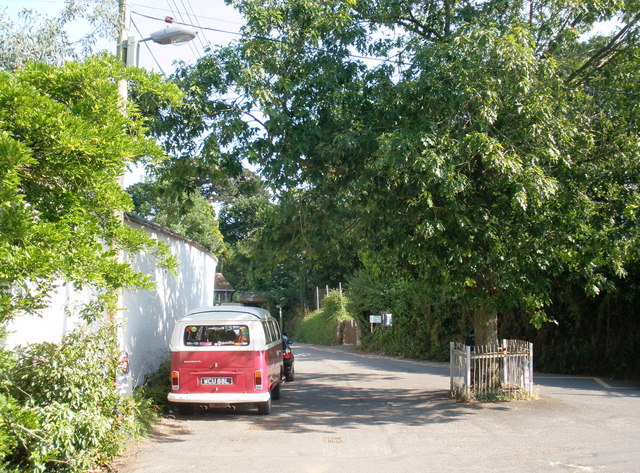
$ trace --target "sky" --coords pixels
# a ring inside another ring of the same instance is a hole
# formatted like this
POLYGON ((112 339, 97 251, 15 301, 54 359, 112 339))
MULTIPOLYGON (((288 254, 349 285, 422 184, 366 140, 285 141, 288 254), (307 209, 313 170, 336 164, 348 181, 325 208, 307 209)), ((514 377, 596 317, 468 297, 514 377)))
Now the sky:
MULTIPOLYGON (((128 0, 131 12, 130 33, 138 39, 146 38, 153 32, 163 29, 166 25, 164 18, 168 16, 176 20, 193 26, 199 31, 198 36, 191 42, 180 45, 159 45, 150 41, 141 43, 138 66, 169 75, 175 69, 174 62, 178 60, 191 64, 204 54, 205 47, 224 45, 239 38, 238 33, 243 23, 242 16, 231 7, 226 5, 223 0, 128 0)), ((0 0, 0 9, 5 7, 10 17, 14 18, 24 8, 33 10, 43 15, 56 17, 65 4, 64 0, 0 0)), ((78 38, 87 32, 88 26, 85 22, 77 22, 70 25, 68 32, 71 38, 78 38)), ((114 53, 117 45, 106 40, 99 43, 98 48, 114 53)))

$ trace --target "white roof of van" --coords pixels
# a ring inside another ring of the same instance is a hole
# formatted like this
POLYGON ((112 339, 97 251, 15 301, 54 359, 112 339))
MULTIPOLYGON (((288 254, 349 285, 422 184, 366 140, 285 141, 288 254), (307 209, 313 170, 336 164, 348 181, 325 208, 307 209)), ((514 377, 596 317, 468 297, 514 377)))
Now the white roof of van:
POLYGON ((206 320, 211 320, 212 318, 224 320, 264 320, 272 316, 267 309, 234 304, 221 305, 201 308, 190 311, 184 318, 180 319, 180 322, 198 322, 206 320))

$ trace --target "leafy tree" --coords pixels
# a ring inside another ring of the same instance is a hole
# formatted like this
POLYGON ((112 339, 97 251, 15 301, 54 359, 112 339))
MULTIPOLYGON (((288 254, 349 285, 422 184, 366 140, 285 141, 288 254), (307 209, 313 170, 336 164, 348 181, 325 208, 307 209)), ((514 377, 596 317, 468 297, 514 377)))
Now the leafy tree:
POLYGON ((221 251, 224 245, 223 240, 216 217, 214 208, 210 203, 200 196, 189 196, 185 194, 174 196, 165 192, 162 185, 156 182, 145 182, 135 184, 127 189, 134 203, 134 212, 139 215, 166 227, 170 228, 200 244, 213 253, 217 253, 221 251))
MULTIPOLYGON (((361 248, 358 255, 365 266, 400 279, 430 280, 434 298, 466 305, 473 313, 478 343, 496 340, 498 311, 525 310, 536 326, 545 321, 554 276, 569 270, 592 294, 607 288, 607 270, 622 276, 626 264, 636 256, 638 193, 638 147, 635 106, 623 97, 637 93, 637 47, 639 6, 632 2, 439 2, 353 1, 345 2, 240 0, 233 2, 247 18, 243 39, 236 45, 216 51, 196 68, 218 93, 235 94, 235 99, 211 101, 210 129, 220 132, 215 153, 226 158, 246 157, 259 165, 275 190, 308 188, 316 196, 350 209, 361 248), (623 25, 605 38, 582 39, 598 21, 618 18, 623 25), (390 58, 386 62, 366 65, 361 56, 374 54, 390 58)), ((320 236, 324 219, 312 231, 320 236)))
POLYGON ((94 51, 98 39, 105 38, 116 39, 117 9, 117 2, 106 0, 67 0, 57 18, 44 17, 33 10, 23 9, 15 21, 8 17, 6 10, 0 12, 0 68, 11 69, 22 67, 26 62, 31 61, 61 66, 66 60, 76 60, 86 57, 94 51), (66 27, 73 22, 79 20, 86 21, 91 28, 89 32, 79 39, 70 39, 66 27))
MULTIPOLYGON (((154 249, 156 244, 142 233, 123 225, 118 213, 131 209, 131 200, 117 183, 127 164, 162 158, 162 153, 154 141, 146 136, 145 121, 135 105, 127 103, 127 115, 121 113, 115 80, 127 77, 133 86, 155 96, 158 101, 167 104, 179 98, 177 89, 138 69, 126 69, 117 60, 106 57, 88 59, 84 64, 72 62, 60 67, 31 63, 15 72, 0 72, 0 164, 3 178, 0 185, 0 284, 4 289, 0 294, 0 321, 5 321, 19 311, 34 312, 46 305, 48 293, 62 280, 79 288, 90 287, 95 291, 97 304, 88 304, 87 318, 97 314, 113 301, 114 290, 121 287, 145 286, 146 279, 116 257, 119 250, 134 252, 154 249)), ((167 262, 165 249, 156 248, 159 257, 167 262)))
POLYGON ((238 135, 246 125, 241 111, 237 111, 225 101, 217 98, 230 89, 231 79, 223 76, 223 72, 210 57, 205 57, 193 66, 182 66, 172 77, 172 81, 184 92, 185 97, 181 105, 157 114, 150 128, 162 145, 169 159, 156 166, 148 168, 148 172, 156 177, 164 189, 165 195, 170 198, 185 194, 189 196, 199 194, 210 202, 223 201, 238 192, 246 195, 259 191, 260 184, 253 175, 244 169, 242 162, 246 156, 237 153, 232 145, 238 135))

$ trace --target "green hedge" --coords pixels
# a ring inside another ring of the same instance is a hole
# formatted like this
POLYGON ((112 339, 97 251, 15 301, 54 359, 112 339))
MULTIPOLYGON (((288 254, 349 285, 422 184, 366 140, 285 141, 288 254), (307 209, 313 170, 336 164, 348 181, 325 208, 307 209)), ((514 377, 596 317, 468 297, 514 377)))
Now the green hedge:
MULTIPOLYGON (((551 297, 552 304, 547 308, 547 315, 557 323, 547 323, 537 330, 531 323, 531 313, 516 308, 509 312, 499 312, 498 338, 521 339, 534 342, 535 370, 558 373, 599 375, 627 379, 640 379, 640 332, 640 263, 628 266, 629 273, 624 279, 610 275, 610 289, 594 297, 587 295, 584 288, 587 281, 577 279, 570 274, 558 275, 551 297)), ((449 356, 449 341, 464 341, 467 333, 472 329, 471 315, 465 306, 454 300, 438 300, 436 291, 425 281, 388 278, 385 274, 373 275, 363 270, 353 276, 347 287, 350 301, 349 309, 362 328, 361 349, 392 355, 446 361, 449 356), (393 312, 394 327, 389 329, 375 329, 373 334, 369 333, 368 315, 382 312, 393 312)))
POLYGON ((380 352, 388 355, 424 359, 447 360, 449 355, 449 341, 460 340, 469 329, 469 316, 461 306, 450 301, 439 302, 433 299, 433 292, 425 281, 385 280, 373 277, 363 270, 350 280, 348 291, 351 303, 349 308, 352 314, 356 314, 359 325, 363 327, 361 341, 361 350, 380 352), (371 334, 368 318, 370 314, 384 313, 393 313, 393 327, 387 328, 375 327, 371 334))

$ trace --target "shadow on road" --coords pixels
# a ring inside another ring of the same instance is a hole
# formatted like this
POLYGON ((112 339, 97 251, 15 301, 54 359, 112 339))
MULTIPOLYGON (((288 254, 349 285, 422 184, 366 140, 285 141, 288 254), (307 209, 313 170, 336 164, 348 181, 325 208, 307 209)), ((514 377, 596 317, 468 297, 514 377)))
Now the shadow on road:
MULTIPOLYGON (((480 415, 504 413, 514 411, 533 414, 547 410, 555 403, 548 398, 538 402, 517 401, 480 404, 466 404, 450 398, 448 390, 449 368, 447 363, 427 362, 378 356, 355 352, 352 347, 318 347, 310 345, 299 345, 296 352, 297 378, 295 382, 285 384, 282 390, 282 400, 274 402, 272 415, 260 417, 253 406, 237 406, 235 410, 223 409, 212 409, 201 411, 188 418, 209 422, 232 420, 251 423, 250 430, 270 430, 296 433, 317 432, 333 432, 337 429, 357 429, 362 426, 383 426, 389 424, 412 426, 421 426, 431 423, 443 424, 463 421, 480 415)), ((640 390, 606 390, 591 378, 576 378, 569 381, 564 378, 544 377, 545 385, 581 390, 586 395, 609 396, 639 396, 640 390)))
POLYGON ((297 374, 296 381, 284 384, 281 401, 274 401, 272 415, 260 417, 252 406, 237 406, 235 410, 213 409, 198 412, 189 418, 212 422, 233 419, 253 423, 253 430, 275 430, 299 433, 324 431, 331 432, 337 429, 356 429, 364 425, 403 424, 409 426, 420 426, 426 423, 447 423, 459 421, 488 408, 494 411, 507 411, 510 407, 505 404, 497 404, 489 406, 464 404, 451 399, 447 390, 449 371, 448 366, 441 363, 427 363, 354 353, 352 348, 336 347, 318 348, 303 345, 296 354, 297 374), (313 368, 324 365, 329 361, 348 366, 354 372, 321 372, 313 368), (423 389, 408 388, 406 380, 411 379, 416 386, 415 375, 419 380, 426 379, 437 380, 436 385, 429 388, 427 380, 423 389))

